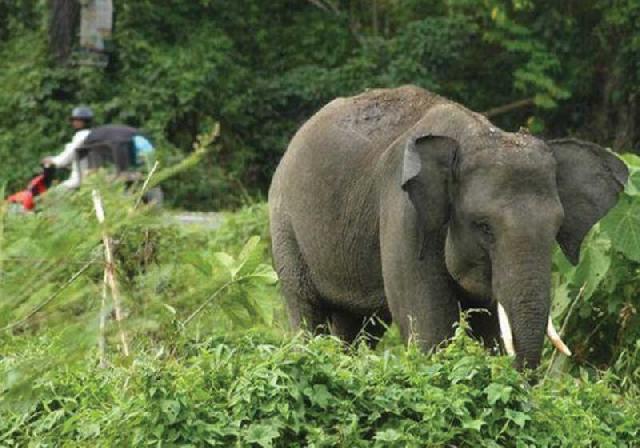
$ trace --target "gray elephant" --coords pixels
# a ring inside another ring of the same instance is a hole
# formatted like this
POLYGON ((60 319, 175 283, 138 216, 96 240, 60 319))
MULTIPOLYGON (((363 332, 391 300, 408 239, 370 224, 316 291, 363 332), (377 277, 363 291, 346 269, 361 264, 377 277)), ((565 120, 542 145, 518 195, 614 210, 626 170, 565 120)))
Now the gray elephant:
POLYGON ((560 351, 571 354, 555 332, 550 318, 551 260, 555 240, 572 263, 578 263, 581 242, 591 227, 615 204, 628 176, 627 168, 612 152, 590 143, 569 139, 545 142, 524 132, 508 133, 492 125, 485 117, 451 101, 412 85, 394 89, 375 89, 351 98, 339 98, 326 105, 302 126, 292 140, 275 173, 269 193, 270 221, 274 261, 293 328, 326 329, 346 341, 353 341, 361 332, 376 340, 387 327, 376 320, 398 323, 403 339, 413 338, 427 351, 449 338, 462 309, 486 307, 489 313, 473 313, 470 322, 472 332, 491 346, 501 337, 506 351, 516 356, 516 365, 534 368, 539 365, 545 332, 560 351))

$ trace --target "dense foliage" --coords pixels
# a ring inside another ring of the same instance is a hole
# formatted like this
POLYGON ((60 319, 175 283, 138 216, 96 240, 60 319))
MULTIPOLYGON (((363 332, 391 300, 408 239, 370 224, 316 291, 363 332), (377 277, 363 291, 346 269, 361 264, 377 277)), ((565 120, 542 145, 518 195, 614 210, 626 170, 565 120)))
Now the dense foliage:
POLYGON ((263 1, 183 0, 136 2, 114 1, 116 23, 111 63, 106 69, 58 63, 47 42, 49 21, 44 1, 0 2, 0 155, 5 162, 0 169, 0 179, 8 181, 12 189, 29 177, 41 154, 55 152, 70 135, 64 121, 72 104, 89 103, 97 109, 99 122, 124 122, 148 129, 162 148, 164 165, 174 163, 182 151, 189 151, 192 140, 215 120, 222 122, 223 151, 204 160, 197 169, 166 184, 170 199, 183 207, 204 208, 239 205, 245 192, 264 192, 272 171, 294 130, 311 114, 334 96, 354 94, 370 87, 391 87, 409 82, 426 87, 483 112, 521 99, 526 106, 495 117, 498 124, 510 130, 525 126, 545 136, 576 134, 628 152, 637 146, 640 136, 638 107, 640 79, 640 5, 634 0, 613 1, 599 0, 561 2, 517 0, 489 0, 482 2, 466 0, 291 0, 263 1))
MULTIPOLYGON (((266 343, 256 336, 237 339, 215 338, 179 347, 183 354, 175 358, 151 353, 140 354, 130 365, 104 370, 89 364, 60 369, 32 384, 37 398, 10 409, 0 407, 0 443, 4 446, 50 446, 64 443, 76 446, 127 446, 312 447, 410 447, 441 446, 474 447, 559 447, 563 446, 636 447, 640 429, 640 398, 618 394, 605 378, 596 381, 566 377, 530 387, 510 365, 509 358, 487 357, 483 349, 460 331, 452 346, 430 358, 411 346, 406 352, 376 354, 363 347, 354 352, 346 352, 341 344, 333 339, 266 343)), ((27 359, 56 345, 50 340, 42 340, 25 348, 20 356, 27 359)), ((9 372, 14 359, 0 363, 0 371, 9 372)))
MULTIPOLYGON (((111 186, 99 176, 76 194, 54 191, 45 196, 38 214, 30 216, 8 213, 4 216, 0 233, 0 326, 10 325, 14 334, 34 334, 40 326, 74 328, 88 340, 96 341, 97 319, 100 314, 103 278, 102 231, 112 235, 120 292, 127 304, 129 318, 128 329, 135 344, 171 343, 175 331, 190 334, 207 335, 214 331, 231 331, 238 326, 243 329, 261 322, 270 326, 279 307, 274 283, 275 279, 267 250, 266 204, 249 205, 236 214, 229 214, 218 230, 180 225, 171 213, 151 207, 134 207, 139 195, 131 193, 124 194, 122 185, 111 186), (91 197, 92 188, 98 188, 104 197, 106 220, 105 228, 98 224, 91 197), (182 325, 208 298, 222 290, 225 295, 216 294, 215 313, 199 312, 188 327, 182 325), (40 312, 33 314, 43 303, 47 306, 40 312)), ((68 349, 73 352, 77 348, 72 344, 68 349)))

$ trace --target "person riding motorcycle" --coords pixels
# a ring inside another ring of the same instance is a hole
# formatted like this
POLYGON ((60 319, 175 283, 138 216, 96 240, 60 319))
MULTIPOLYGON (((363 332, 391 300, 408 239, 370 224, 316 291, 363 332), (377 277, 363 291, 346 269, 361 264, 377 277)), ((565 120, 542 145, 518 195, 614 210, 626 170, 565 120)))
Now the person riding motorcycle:
MULTIPOLYGON (((139 129, 123 125, 106 125, 92 128, 93 112, 87 105, 73 108, 70 119, 71 125, 76 131, 71 141, 65 145, 64 151, 55 156, 47 156, 42 159, 43 171, 30 181, 26 189, 9 196, 7 200, 13 208, 26 212, 34 210, 36 205, 35 198, 47 191, 52 184, 56 167, 71 167, 71 176, 60 184, 59 188, 70 190, 76 189, 81 185, 83 177, 91 170, 111 165, 114 167, 119 178, 124 179, 127 185, 131 185, 142 178, 141 170, 150 169, 154 161, 155 151, 153 145, 139 129)), ((164 201, 161 187, 157 186, 145 192, 143 199, 146 203, 160 204, 164 201)))
POLYGON ((93 112, 89 107, 79 106, 73 109, 71 116, 71 125, 76 131, 70 143, 66 144, 64 149, 59 155, 46 157, 42 160, 43 166, 67 167, 71 165, 71 176, 59 185, 63 188, 70 189, 78 188, 88 171, 109 165, 114 165, 118 174, 126 180, 131 181, 137 180, 140 176, 140 169, 151 165, 154 155, 154 148, 143 132, 135 128, 123 125, 106 125, 92 128, 93 112))
POLYGON ((81 171, 87 170, 87 161, 78 159, 76 151, 83 143, 90 133, 94 115, 92 109, 86 106, 76 106, 72 111, 70 118, 71 127, 76 131, 71 141, 65 145, 64 150, 56 156, 47 156, 42 159, 42 164, 46 167, 50 166, 61 167, 66 167, 71 166, 71 173, 69 178, 61 183, 60 187, 68 189, 74 189, 79 187, 81 183, 81 171))

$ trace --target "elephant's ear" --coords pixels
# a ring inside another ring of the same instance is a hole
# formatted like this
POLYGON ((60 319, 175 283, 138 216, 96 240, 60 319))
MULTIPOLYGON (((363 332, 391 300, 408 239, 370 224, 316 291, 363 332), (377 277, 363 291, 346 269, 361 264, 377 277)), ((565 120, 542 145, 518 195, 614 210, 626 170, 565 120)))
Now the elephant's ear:
POLYGON ((572 264, 577 264, 579 260, 581 242, 594 224, 599 220, 616 204, 619 194, 623 189, 628 177, 628 171, 626 165, 610 151, 594 144, 574 139, 560 139, 546 142, 552 149, 557 162, 557 172, 556 176, 559 195, 564 209, 565 217, 557 236, 557 240, 562 250, 572 264))
POLYGON ((449 220, 450 190, 452 175, 457 158, 458 146, 456 141, 448 137, 429 135, 424 135, 409 138, 405 147, 401 188, 408 193, 409 198, 416 210, 421 224, 419 228, 426 234, 443 229, 449 220))

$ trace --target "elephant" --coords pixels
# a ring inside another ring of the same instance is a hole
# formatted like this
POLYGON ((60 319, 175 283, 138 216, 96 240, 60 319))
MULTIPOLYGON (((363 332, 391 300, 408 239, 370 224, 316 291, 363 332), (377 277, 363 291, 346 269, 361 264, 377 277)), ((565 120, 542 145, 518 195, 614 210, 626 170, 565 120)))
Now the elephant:
POLYGON ((571 354, 556 332, 550 317, 552 256, 556 241, 571 264, 578 264, 581 243, 590 228, 614 206, 629 174, 625 164, 610 151, 595 144, 569 138, 545 141, 524 131, 506 132, 493 125, 486 117, 455 102, 418 87, 409 85, 391 89, 370 89, 356 96, 332 100, 302 125, 289 144, 275 172, 268 195, 273 258, 292 327, 333 334, 349 343, 364 334, 373 346, 391 322, 397 323, 404 341, 412 340, 427 352, 451 338, 463 309, 487 309, 487 313, 470 313, 470 331, 492 348, 501 343, 519 369, 538 367, 546 333, 559 351, 571 354))

